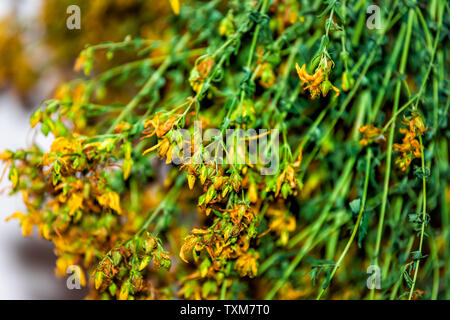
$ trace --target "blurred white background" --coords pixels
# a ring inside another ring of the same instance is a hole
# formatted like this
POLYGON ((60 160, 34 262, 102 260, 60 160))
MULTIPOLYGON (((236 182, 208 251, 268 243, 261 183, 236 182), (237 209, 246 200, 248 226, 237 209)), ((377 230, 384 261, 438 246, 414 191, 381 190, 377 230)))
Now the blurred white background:
MULTIPOLYGON (((86 290, 67 290, 65 278, 56 278, 53 273, 55 261, 55 256, 53 252, 53 246, 50 242, 38 238, 35 231, 32 237, 22 238, 20 225, 16 219, 5 223, 5 218, 17 211, 24 210, 20 194, 9 196, 9 181, 5 178, 0 184, 0 299, 79 299, 85 295, 86 290)), ((28 120, 30 115, 43 99, 48 98, 49 91, 45 84, 36 89, 35 99, 30 102, 32 108, 23 108, 22 103, 12 90, 7 89, 0 91, 0 152, 6 149, 14 150, 25 147, 31 143, 33 136, 28 120)), ((0 0, 0 17, 15 9, 23 23, 33 23, 40 4, 40 0, 0 0)), ((36 141, 44 148, 49 148, 52 139, 39 135, 36 141)), ((29 45, 33 45, 33 40, 31 36, 29 45)), ((0 165, 0 170, 3 171, 4 164, 0 165)))

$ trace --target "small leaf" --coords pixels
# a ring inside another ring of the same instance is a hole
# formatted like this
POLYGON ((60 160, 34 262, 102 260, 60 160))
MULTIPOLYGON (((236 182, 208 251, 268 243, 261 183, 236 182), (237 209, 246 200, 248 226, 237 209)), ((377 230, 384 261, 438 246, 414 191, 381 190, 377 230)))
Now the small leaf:
POLYGON ((357 199, 356 199, 350 202, 350 204, 349 204, 351 209, 353 213, 354 214, 358 214, 360 210, 361 204, 361 199, 359 198, 357 199))

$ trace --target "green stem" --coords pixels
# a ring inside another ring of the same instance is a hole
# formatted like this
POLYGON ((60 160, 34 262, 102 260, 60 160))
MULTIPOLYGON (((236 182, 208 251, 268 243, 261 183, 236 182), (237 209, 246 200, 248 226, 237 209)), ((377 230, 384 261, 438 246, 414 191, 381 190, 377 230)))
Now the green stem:
MULTIPOLYGON (((422 178, 423 196, 423 207, 421 227, 420 236, 419 246, 418 250, 421 254, 423 246, 423 240, 425 231, 426 211, 426 178, 424 177, 422 178)), ((417 279, 418 272, 420 264, 420 258, 416 262, 415 268, 412 285, 411 286, 409 296, 409 300, 411 300, 413 295, 415 286, 417 279)), ((425 163, 424 157, 425 159, 423 144, 421 135, 419 135, 419 140, 421 152, 422 175, 425 175, 425 163)))
POLYGON ((316 299, 316 300, 320 300, 323 294, 336 273, 344 258, 350 248, 353 241, 355 237, 363 216, 366 201, 367 197, 368 185, 370 173, 371 159, 372 153, 370 148, 367 148, 366 159, 366 167, 364 187, 363 195, 361 204, 357 220, 354 227, 351 235, 344 249, 335 265, 329 278, 328 282, 324 282, 324 284, 321 289, 316 299))
POLYGON ((218 300, 224 300, 226 299, 227 283, 227 279, 223 279, 223 282, 220 293, 220 299, 218 300))
MULTIPOLYGON (((387 149, 386 164, 382 201, 375 245, 373 265, 378 266, 378 258, 380 250, 382 236, 387 203, 391 168, 392 148, 395 130, 395 123, 400 97, 401 82, 397 82, 395 90, 394 105, 392 113, 394 114, 391 119, 392 125, 390 131, 387 149)), ((404 73, 406 66, 412 31, 412 25, 414 18, 414 11, 411 9, 409 13, 406 34, 403 49, 399 70, 400 74, 404 73)), ((370 299, 373 300, 375 292, 375 286, 372 286, 370 294, 370 299)))
MULTIPOLYGON (((392 300, 396 299, 397 293, 400 286, 402 282, 403 278, 403 273, 405 272, 405 268, 404 266, 401 270, 400 275, 398 279, 394 285, 390 295, 390 298, 388 299, 392 300)), ((409 253, 411 249, 414 242, 414 238, 412 235, 409 240, 407 245, 406 252, 409 253)))

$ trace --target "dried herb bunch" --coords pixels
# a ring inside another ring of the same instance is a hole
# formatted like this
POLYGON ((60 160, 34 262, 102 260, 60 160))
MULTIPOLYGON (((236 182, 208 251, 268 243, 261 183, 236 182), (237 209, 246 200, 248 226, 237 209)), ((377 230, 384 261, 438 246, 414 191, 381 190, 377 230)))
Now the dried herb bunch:
POLYGON ((448 128, 449 87, 448 82, 449 7, 447 1, 379 1, 379 28, 369 28, 368 1, 322 0, 181 1, 173 0, 164 3, 171 11, 148 26, 153 30, 166 30, 160 38, 128 36, 125 40, 87 46, 76 59, 75 70, 85 72, 80 78, 60 85, 53 98, 43 103, 31 116, 32 129, 55 137, 50 150, 42 150, 35 145, 23 150, 5 151, 0 155, 9 170, 11 193, 21 192, 28 211, 14 213, 12 217, 20 220, 25 237, 36 225, 41 236, 53 242, 57 256, 56 275, 65 275, 69 265, 81 265, 88 274, 89 298, 114 299, 299 299, 324 298, 347 299, 450 299, 450 250, 448 128), (254 141, 279 132, 279 144, 261 149, 277 159, 271 172, 265 172, 268 163, 250 160, 243 150, 254 141), (226 148, 223 160, 211 156, 222 145, 221 134, 253 129, 257 132, 226 148), (217 134, 210 139, 202 138, 202 130, 216 129, 217 134), (98 68, 96 61, 109 60, 111 69, 98 68), (180 139, 180 128, 195 138, 191 140, 180 139), (184 160, 176 159, 182 145, 184 160))

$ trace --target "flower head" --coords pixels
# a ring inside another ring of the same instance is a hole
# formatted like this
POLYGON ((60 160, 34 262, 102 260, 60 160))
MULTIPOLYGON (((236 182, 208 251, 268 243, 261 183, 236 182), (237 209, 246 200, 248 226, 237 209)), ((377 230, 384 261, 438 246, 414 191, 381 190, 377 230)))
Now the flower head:
POLYGON ((241 277, 250 276, 248 277, 252 278, 256 276, 258 271, 257 266, 257 261, 259 258, 259 253, 252 250, 247 253, 242 255, 236 260, 235 265, 235 269, 237 270, 241 277))
POLYGON ((330 90, 336 91, 335 97, 339 96, 340 90, 333 85, 328 79, 328 76, 331 70, 333 64, 331 60, 330 61, 326 60, 328 63, 321 62, 313 74, 309 74, 306 70, 306 66, 304 63, 301 68, 297 62, 296 67, 297 73, 299 77, 303 84, 307 84, 304 88, 304 90, 310 90, 311 98, 314 99, 320 96, 321 93, 324 98, 330 90))
POLYGON ((380 143, 381 141, 385 141, 386 137, 385 136, 381 134, 381 130, 372 125, 366 125, 361 127, 357 130, 361 133, 363 133, 363 138, 359 141, 359 145, 366 146, 374 142, 380 143))
POLYGON ((419 141, 416 138, 417 134, 422 135, 425 131, 425 127, 423 121, 420 116, 414 114, 411 120, 405 118, 405 122, 408 126, 408 129, 402 128, 399 130, 404 136, 401 144, 394 144, 393 148, 401 153, 401 157, 396 160, 397 165, 399 166, 402 171, 405 171, 409 166, 411 162, 414 158, 421 158, 421 149, 419 141))
POLYGON ((191 86, 196 93, 198 93, 202 90, 204 83, 208 77, 211 71, 214 64, 214 59, 212 58, 208 58, 203 60, 194 67, 191 71, 190 77, 189 79, 191 86))

